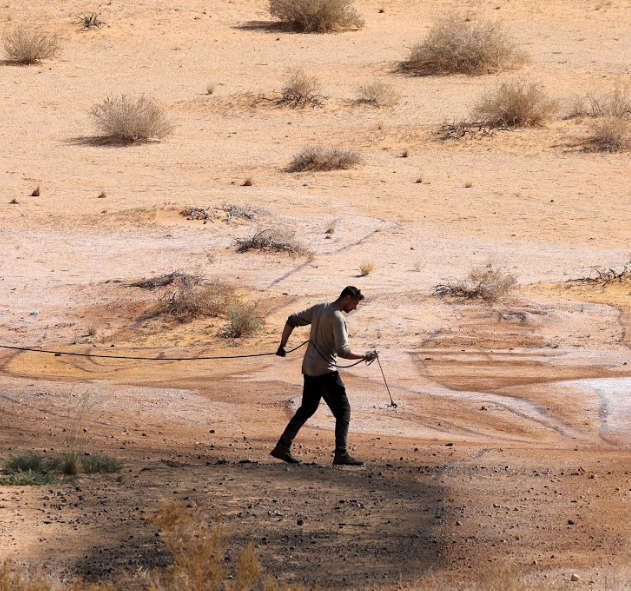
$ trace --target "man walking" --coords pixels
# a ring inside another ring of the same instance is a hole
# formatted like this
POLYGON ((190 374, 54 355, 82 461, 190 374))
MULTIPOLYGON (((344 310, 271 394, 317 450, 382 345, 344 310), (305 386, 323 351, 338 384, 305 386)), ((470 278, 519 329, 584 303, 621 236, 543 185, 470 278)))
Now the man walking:
POLYGON ((353 353, 349 347, 346 321, 342 312, 348 313, 356 309, 364 297, 356 287, 348 286, 341 293, 337 300, 331 303, 318 304, 307 309, 289 316, 283 331, 280 345, 276 354, 282 357, 286 355, 285 346, 295 327, 311 325, 309 344, 303 360, 302 369, 304 384, 302 404, 290 421, 271 454, 274 457, 289 463, 301 463, 298 459, 291 455, 291 444, 302 426, 316 411, 323 397, 336 419, 335 436, 335 454, 333 463, 337 465, 363 465, 362 461, 352 458, 347 451, 347 440, 350 418, 350 407, 343 382, 336 367, 337 356, 350 360, 372 360, 377 356, 376 352, 368 352, 364 355, 353 353))

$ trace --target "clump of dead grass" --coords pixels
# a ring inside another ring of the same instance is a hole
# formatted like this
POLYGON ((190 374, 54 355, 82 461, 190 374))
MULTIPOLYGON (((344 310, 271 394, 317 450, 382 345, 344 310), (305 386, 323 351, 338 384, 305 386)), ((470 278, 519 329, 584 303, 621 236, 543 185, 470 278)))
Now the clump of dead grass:
POLYGON ((590 123, 589 130, 584 141, 586 151, 597 152, 606 152, 613 153, 631 151, 631 122, 625 119, 610 117, 601 117, 590 123))
POLYGON ((293 231, 283 228, 263 228, 255 230, 255 233, 248 237, 236 240, 237 252, 241 253, 251 251, 283 252, 292 255, 303 255, 308 253, 307 249, 297 240, 293 231))
POLYGON ((156 314, 169 316, 180 322, 188 322, 198 318, 209 317, 221 317, 226 315, 236 304, 240 302, 240 298, 235 287, 220 281, 214 281, 208 284, 200 285, 182 285, 164 299, 156 314))
POLYGON ((587 117, 596 118, 603 117, 617 119, 631 119, 631 84, 628 83, 618 82, 609 90, 598 92, 590 92, 583 96, 576 97, 570 108, 567 118, 587 117))
POLYGON ((61 39, 58 34, 45 31, 34 25, 19 25, 5 31, 3 37, 3 45, 8 61, 18 64, 27 65, 33 64, 45 59, 52 59, 58 56, 61 51, 61 39))
POLYGON ((288 168, 288 172, 312 172, 342 170, 350 169, 356 166, 361 162, 361 158, 357 152, 339 148, 326 148, 319 146, 311 146, 305 148, 294 157, 288 168))
POLYGON ((403 69, 419 75, 455 74, 460 73, 472 75, 493 73, 518 68, 526 61, 526 56, 505 33, 500 23, 487 21, 472 22, 455 13, 446 15, 436 22, 423 42, 416 44, 412 49, 407 60, 402 63, 403 69))
POLYGON ((139 143, 162 140, 172 133, 173 125, 162 109, 154 100, 144 96, 134 97, 125 94, 107 98, 101 103, 92 107, 90 114, 97 129, 102 134, 100 139, 107 142, 124 144, 139 143))
POLYGON ((144 289, 152 290, 152 291, 162 287, 173 285, 186 288, 191 288, 199 284, 203 280, 199 274, 189 274, 178 271, 174 271, 174 272, 157 276, 150 279, 145 279, 129 284, 129 287, 134 287, 144 289))
POLYGON ((363 27, 364 23, 362 18, 354 7, 352 0, 269 0, 268 8, 271 15, 292 30, 305 33, 325 33, 363 27))
POLYGON ((518 281, 513 273, 489 264, 484 268, 475 268, 471 270, 465 280, 446 283, 436 285, 432 294, 438 297, 450 297, 468 299, 480 299, 487 303, 492 303, 509 297, 518 288, 518 281))
POLYGON ((242 205, 227 203, 223 203, 221 206, 226 215, 226 221, 229 222, 234 219, 239 219, 247 221, 254 221, 258 216, 265 215, 266 212, 262 209, 248 204, 242 205))
POLYGON ((590 275, 576 279, 569 280, 568 283, 583 283, 600 285, 604 287, 616 283, 631 283, 631 258, 618 270, 611 267, 593 267, 590 275))
POLYGON ((320 83, 317 77, 309 75, 299 68, 289 73, 281 91, 282 95, 279 103, 284 106, 288 106, 294 108, 304 108, 308 106, 315 106, 321 104, 322 99, 320 83))
POLYGON ((487 93, 482 98, 473 110, 472 117, 475 121, 492 128, 532 127, 541 125, 556 113, 558 109, 558 102, 552 99, 535 83, 522 80, 502 83, 498 88, 487 93))
POLYGON ((374 262, 370 261, 364 261, 359 265, 360 276, 363 277, 370 275, 374 270, 375 266, 374 262))
POLYGON ((378 81, 362 85, 358 88, 358 102, 371 105, 377 107, 386 107, 393 106, 399 102, 400 96, 393 87, 394 86, 378 81))

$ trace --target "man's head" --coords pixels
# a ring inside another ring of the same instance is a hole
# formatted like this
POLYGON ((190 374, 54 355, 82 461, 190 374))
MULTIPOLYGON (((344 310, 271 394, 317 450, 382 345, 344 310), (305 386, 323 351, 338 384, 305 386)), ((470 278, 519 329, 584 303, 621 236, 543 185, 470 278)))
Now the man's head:
POLYGON ((348 313, 356 309, 359 304, 364 298, 364 296, 359 289, 353 286, 346 286, 337 299, 338 306, 340 310, 348 313))

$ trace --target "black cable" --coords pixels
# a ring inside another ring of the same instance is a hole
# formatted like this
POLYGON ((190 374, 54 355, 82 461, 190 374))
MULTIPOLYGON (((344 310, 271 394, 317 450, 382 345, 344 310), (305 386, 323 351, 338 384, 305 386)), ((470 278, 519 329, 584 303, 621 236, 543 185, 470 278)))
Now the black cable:
MULTIPOLYGON (((67 355, 81 357, 89 357, 111 359, 142 360, 147 361, 189 361, 208 360, 231 359, 270 356, 275 355, 275 353, 264 353, 222 356, 183 357, 146 357, 130 356, 108 355, 88 353, 83 353, 59 351, 37 349, 33 348, 3 345, 0 345, 0 348, 41 353, 53 354, 56 356, 67 355)), ((304 341, 304 342, 286 353, 291 353, 299 349, 310 341, 304 341)))

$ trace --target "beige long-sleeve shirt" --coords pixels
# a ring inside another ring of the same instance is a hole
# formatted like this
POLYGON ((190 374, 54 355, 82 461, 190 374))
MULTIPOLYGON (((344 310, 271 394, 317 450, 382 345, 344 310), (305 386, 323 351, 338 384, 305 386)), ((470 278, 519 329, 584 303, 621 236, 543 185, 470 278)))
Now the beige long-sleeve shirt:
POLYGON ((351 351, 348 341, 348 334, 346 321, 341 311, 331 304, 322 303, 311 307, 306 310, 290 315, 286 323, 293 327, 311 325, 310 340, 302 363, 302 373, 309 376, 318 376, 337 371, 335 365, 337 357, 347 358, 351 351))

